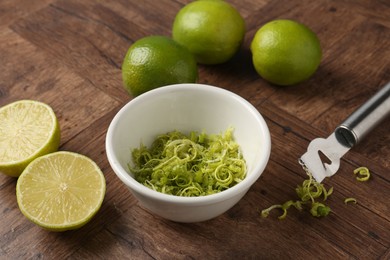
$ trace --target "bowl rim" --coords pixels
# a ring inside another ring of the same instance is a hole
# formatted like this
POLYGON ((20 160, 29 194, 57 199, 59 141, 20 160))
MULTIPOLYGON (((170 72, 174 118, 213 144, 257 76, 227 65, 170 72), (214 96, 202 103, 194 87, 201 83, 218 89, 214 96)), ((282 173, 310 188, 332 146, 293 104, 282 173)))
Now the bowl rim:
POLYGON ((106 135, 105 145, 107 158, 112 169, 117 176, 130 190, 152 199, 177 204, 186 204, 201 205, 210 204, 229 199, 243 192, 247 192, 252 185, 256 182, 264 170, 269 160, 271 149, 271 138, 268 126, 260 112, 248 101, 237 94, 225 89, 211 85, 195 83, 182 83, 169 85, 157 88, 144 93, 132 99, 123 106, 116 114, 109 125, 106 135), (252 170, 253 174, 247 174, 243 181, 228 189, 218 193, 203 196, 193 197, 184 197, 162 193, 149 188, 135 180, 121 165, 115 156, 114 149, 112 145, 112 141, 114 137, 113 132, 115 127, 118 123, 123 115, 128 109, 141 103, 151 96, 159 95, 162 93, 180 91, 207 91, 226 95, 242 104, 257 120, 260 125, 264 135, 263 139, 264 155, 252 170))

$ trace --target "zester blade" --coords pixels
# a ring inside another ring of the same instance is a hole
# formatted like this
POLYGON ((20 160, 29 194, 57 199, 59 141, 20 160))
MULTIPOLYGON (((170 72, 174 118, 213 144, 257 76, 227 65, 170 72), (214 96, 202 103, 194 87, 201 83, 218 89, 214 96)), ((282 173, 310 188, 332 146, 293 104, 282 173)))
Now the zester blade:
POLYGON ((354 112, 341 124, 337 128, 328 138, 315 138, 309 145, 306 153, 302 155, 299 161, 305 170, 309 171, 318 182, 320 182, 326 177, 330 177, 336 173, 340 166, 340 159, 368 133, 390 114, 390 81, 372 97, 354 112))
POLYGON ((340 166, 340 160, 350 149, 350 147, 343 146, 337 139, 335 133, 333 133, 327 138, 317 138, 311 141, 309 145, 306 153, 301 156, 300 160, 300 164, 310 172, 317 182, 322 182, 325 177, 330 177, 336 173, 340 166))

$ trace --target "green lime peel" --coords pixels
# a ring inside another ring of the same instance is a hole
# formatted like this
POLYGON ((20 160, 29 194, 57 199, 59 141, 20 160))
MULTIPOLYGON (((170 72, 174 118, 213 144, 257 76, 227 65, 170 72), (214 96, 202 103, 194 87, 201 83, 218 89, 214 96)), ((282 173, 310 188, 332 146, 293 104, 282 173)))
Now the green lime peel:
POLYGON ((356 179, 359 181, 364 182, 364 181, 368 181, 370 177, 370 173, 367 167, 360 167, 356 169, 352 172, 356 175, 357 175, 356 179))
MULTIPOLYGON (((305 170, 309 177, 309 179, 303 181, 303 184, 297 186, 296 190, 299 200, 294 201, 292 200, 288 201, 283 204, 277 204, 270 207, 261 211, 261 216, 266 218, 273 209, 282 209, 282 214, 277 218, 282 219, 286 218, 287 214, 287 210, 292 206, 299 210, 303 210, 303 205, 308 204, 310 205, 310 212, 312 216, 319 217, 323 217, 328 215, 331 211, 330 207, 326 206, 323 202, 333 193, 333 187, 331 187, 327 190, 324 185, 319 183, 313 178, 311 174, 306 167, 305 170), (318 202, 317 199, 322 197, 322 202, 318 202)), ((358 176, 355 178, 359 181, 368 181, 370 177, 370 173, 367 167, 359 167, 352 172, 358 176)), ((349 198, 345 198, 344 203, 346 204, 351 203, 356 204, 357 200, 351 197, 349 198)))
POLYGON ((292 206, 301 211, 304 207, 304 205, 308 205, 312 216, 318 217, 322 217, 326 216, 331 212, 330 208, 323 203, 331 195, 333 191, 333 187, 326 189, 324 185, 318 182, 313 178, 311 173, 306 170, 306 172, 309 177, 310 178, 303 181, 302 185, 298 185, 295 190, 297 195, 298 195, 299 199, 295 201, 291 200, 284 203, 280 205, 274 205, 268 208, 261 211, 261 216, 266 217, 269 215, 270 211, 276 208, 279 208, 284 212, 277 218, 282 219, 286 218, 287 214, 287 210, 292 206), (317 201, 322 197, 322 202, 317 201))
POLYGON ((354 198, 350 197, 351 198, 345 198, 344 202, 345 204, 352 203, 356 204, 357 202, 358 201, 354 198))
POLYGON ((208 135, 204 133, 191 132, 188 136, 178 131, 173 131, 158 136, 149 148, 145 146, 141 143, 140 147, 132 150, 132 159, 134 166, 128 165, 129 169, 134 175, 136 180, 146 186, 156 191, 171 195, 192 197, 208 195, 220 192, 234 186, 245 178, 246 174, 246 163, 244 159, 239 146, 233 139, 233 128, 229 128, 222 134, 208 135))
MULTIPOLYGON (((369 169, 366 167, 357 167, 353 172, 356 176, 356 180, 361 181, 359 182, 364 182, 369 180, 371 176, 369 169)), ((356 199, 351 197, 352 198, 346 198, 344 201, 345 204, 351 203, 356 204, 357 202, 357 200, 356 199)))

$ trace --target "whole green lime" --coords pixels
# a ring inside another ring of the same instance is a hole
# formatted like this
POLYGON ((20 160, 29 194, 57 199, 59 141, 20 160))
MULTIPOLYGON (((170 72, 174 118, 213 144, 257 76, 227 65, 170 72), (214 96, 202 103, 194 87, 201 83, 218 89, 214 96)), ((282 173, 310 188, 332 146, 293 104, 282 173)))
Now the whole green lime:
POLYGON ((180 45, 170 38, 165 36, 148 36, 137 41, 131 45, 127 52, 122 65, 122 78, 126 89, 130 95, 137 96, 150 90, 167 85, 183 83, 192 83, 196 82, 198 75, 197 63, 193 55, 184 47, 180 45))
POLYGON ((232 5, 220 0, 204 0, 200 1, 195 1, 188 4, 181 9, 176 16, 173 24, 172 35, 174 40, 186 47, 193 54, 198 62, 204 64, 218 64, 228 61, 238 50, 244 38, 245 32, 245 24, 244 20, 238 11, 232 5))
POLYGON ((251 43, 252 58, 255 69, 261 77, 270 82, 279 85, 292 85, 303 81, 312 76, 319 66, 322 56, 321 46, 318 38, 315 33, 303 24, 290 20, 274 20, 261 27, 256 33, 251 43))

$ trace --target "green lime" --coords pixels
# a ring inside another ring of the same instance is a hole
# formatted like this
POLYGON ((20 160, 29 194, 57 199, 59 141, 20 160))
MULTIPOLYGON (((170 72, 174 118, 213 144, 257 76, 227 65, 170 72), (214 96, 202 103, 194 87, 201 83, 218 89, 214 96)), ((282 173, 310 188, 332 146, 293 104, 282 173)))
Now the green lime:
POLYGON ((196 82, 198 75, 198 71, 196 61, 191 53, 184 47, 180 45, 170 38, 163 36, 150 36, 141 39, 132 44, 128 50, 122 65, 122 76, 125 87, 130 95, 136 96, 153 89, 166 85, 182 83, 192 83, 196 82))
POLYGON ((97 164, 87 157, 73 152, 60 151, 39 157, 29 164, 18 179, 16 187, 17 203, 22 213, 31 221, 43 228, 53 231, 64 231, 79 228, 88 222, 97 212, 101 206, 105 195, 106 185, 104 176, 97 164))
POLYGON ((204 64, 217 64, 225 62, 234 56, 243 41, 245 33, 245 24, 244 20, 238 11, 232 6, 224 1, 212 0, 203 0, 201 1, 195 1, 188 4, 181 9, 176 16, 173 25, 172 34, 174 40, 186 47, 195 55, 197 62, 204 64))
POLYGON ((18 177, 27 165, 36 158, 43 155, 56 151, 60 143, 60 130, 57 118, 51 107, 41 102, 30 100, 21 100, 9 104, 0 108, 0 172, 13 177, 18 177))
POLYGON ((317 69, 321 61, 322 53, 319 40, 314 32, 304 25, 294 21, 288 20, 274 20, 261 27, 256 33, 251 43, 252 58, 254 66, 259 75, 269 82, 279 85, 292 85, 305 80, 312 76, 317 69))

